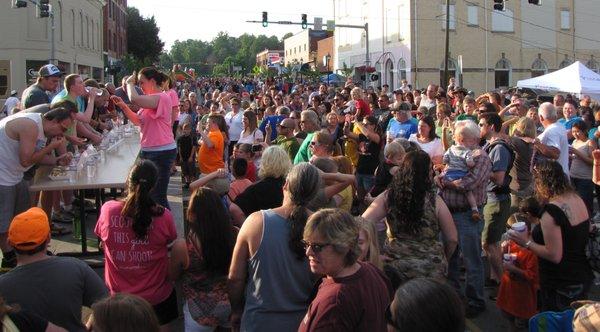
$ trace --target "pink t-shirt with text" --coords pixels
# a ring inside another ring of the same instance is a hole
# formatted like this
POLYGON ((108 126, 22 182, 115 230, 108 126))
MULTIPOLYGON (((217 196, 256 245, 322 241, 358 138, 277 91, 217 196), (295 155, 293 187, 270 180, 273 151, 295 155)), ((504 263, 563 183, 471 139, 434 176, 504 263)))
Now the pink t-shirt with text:
POLYGON ((102 206, 100 215, 94 231, 104 244, 105 266, 105 281, 112 294, 123 292, 137 295, 147 300, 150 304, 155 305, 167 299, 173 289, 173 285, 168 279, 168 244, 172 243, 177 237, 174 221, 170 211, 166 208, 162 216, 154 217, 147 234, 146 238, 139 240, 136 236, 131 226, 133 220, 120 214, 125 203, 118 201, 109 201, 102 206))
POLYGON ((175 143, 172 130, 172 104, 171 97, 166 93, 162 92, 153 95, 159 95, 159 101, 156 109, 148 109, 142 108, 137 113, 141 123, 140 126, 141 131, 140 136, 142 149, 146 148, 163 146, 175 143))

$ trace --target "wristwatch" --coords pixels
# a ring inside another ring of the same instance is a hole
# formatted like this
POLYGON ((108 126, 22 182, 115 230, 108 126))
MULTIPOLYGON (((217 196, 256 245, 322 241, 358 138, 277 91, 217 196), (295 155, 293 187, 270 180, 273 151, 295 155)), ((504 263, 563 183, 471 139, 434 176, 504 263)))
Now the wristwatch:
POLYGON ((532 242, 532 240, 528 240, 524 245, 525 248, 529 249, 530 246, 532 242))

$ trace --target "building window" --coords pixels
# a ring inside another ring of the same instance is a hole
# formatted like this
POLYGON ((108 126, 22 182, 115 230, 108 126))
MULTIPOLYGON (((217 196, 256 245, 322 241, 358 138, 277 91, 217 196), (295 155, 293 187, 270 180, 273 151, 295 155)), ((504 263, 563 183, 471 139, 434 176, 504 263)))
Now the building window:
POLYGON ((600 64, 595 59, 592 55, 590 60, 587 62, 586 66, 591 70, 597 73, 600 73, 600 64))
POLYGON ((398 78, 399 82, 398 86, 401 86, 402 79, 403 80, 407 79, 406 63, 404 59, 401 58, 398 62, 398 78))
POLYGON ((531 76, 534 77, 545 75, 547 73, 548 69, 547 63, 541 58, 541 54, 538 54, 538 58, 534 60, 534 61, 531 67, 531 76))
POLYGON ((80 37, 81 35, 80 42, 80 46, 83 47, 84 45, 84 28, 83 15, 80 11, 80 37))
POLYGON ((388 59, 386 62, 385 67, 386 79, 385 83, 387 83, 391 91, 392 90, 394 89, 394 68, 393 63, 391 59, 388 59))
POLYGON ((305 53, 307 49, 307 45, 305 44, 304 44, 304 51, 305 53))
MULTIPOLYGON (((456 30, 456 26, 455 5, 450 5, 450 13, 449 26, 450 30, 456 30)), ((442 30, 445 30, 446 24, 446 6, 445 4, 440 6, 442 6, 442 15, 440 16, 440 20, 442 23, 442 30)))
POLYGON ((566 30, 570 30, 570 11, 565 9, 561 10, 561 17, 560 15, 561 21, 561 29, 566 30))
POLYGON ((392 14, 392 10, 388 8, 387 10, 386 8, 385 21, 385 39, 388 44, 392 41, 392 31, 391 27, 394 25, 392 14))
POLYGON ((514 32, 513 11, 507 8, 504 12, 495 10, 492 11, 491 19, 492 21, 492 32, 514 32))
POLYGON ((478 26, 478 6, 472 5, 468 5, 467 8, 467 24, 470 26, 478 26))
POLYGON ((510 61, 505 58, 504 52, 501 59, 496 63, 495 68, 495 88, 506 87, 510 86, 510 79, 512 67, 510 61))
POLYGON ((90 28, 89 19, 86 15, 86 26, 85 24, 86 32, 86 47, 89 48, 90 48, 90 28))
POLYGON ((565 59, 559 64, 559 69, 565 68, 566 67, 572 64, 574 62, 570 59, 569 59, 567 55, 565 55, 565 59))

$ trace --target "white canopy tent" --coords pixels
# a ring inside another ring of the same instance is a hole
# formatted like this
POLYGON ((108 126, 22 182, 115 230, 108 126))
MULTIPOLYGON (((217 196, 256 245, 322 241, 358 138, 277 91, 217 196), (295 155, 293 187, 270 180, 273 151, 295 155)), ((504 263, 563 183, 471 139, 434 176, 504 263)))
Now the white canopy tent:
POLYGON ((523 88, 528 88, 553 92, 559 92, 570 93, 580 95, 589 95, 596 100, 600 95, 600 75, 591 70, 577 60, 576 62, 564 68, 545 75, 524 80, 519 80, 516 87, 523 88))

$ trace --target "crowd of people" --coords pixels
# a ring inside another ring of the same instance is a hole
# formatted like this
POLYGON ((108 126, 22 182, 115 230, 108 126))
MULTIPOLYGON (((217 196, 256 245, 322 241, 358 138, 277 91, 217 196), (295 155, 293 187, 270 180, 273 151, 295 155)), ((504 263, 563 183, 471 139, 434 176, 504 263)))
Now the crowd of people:
POLYGON ((41 67, 37 82, 25 90, 20 100, 0 122, 0 244, 3 254, 2 267, 12 269, 0 277, 0 317, 23 330, 82 331, 81 305, 93 308, 86 327, 101 331, 169 330, 182 312, 186 332, 225 329, 248 331, 374 330, 379 331, 464 331, 465 318, 474 318, 486 310, 485 287, 492 289, 491 298, 509 321, 512 331, 525 327, 529 318, 541 311, 564 311, 574 301, 587 299, 594 278, 585 250, 594 216, 594 197, 600 197, 599 104, 587 97, 556 94, 551 102, 512 91, 488 92, 476 97, 453 81, 445 88, 430 83, 425 90, 412 89, 405 81, 400 89, 390 92, 387 86, 362 88, 349 80, 342 86, 298 81, 291 83, 276 79, 201 78, 179 81, 151 66, 123 78, 119 88, 74 74, 65 75, 54 64, 41 67), (73 205, 87 204, 67 190, 28 195, 37 165, 66 165, 79 148, 102 141, 103 133, 124 120, 140 128, 140 153, 129 174, 125 197, 103 203, 94 229, 105 255, 104 281, 79 259, 53 256, 48 250, 51 235, 70 231, 60 222, 71 222, 73 205), (177 165, 191 196, 185 218, 187 234, 179 240, 166 192, 177 165), (176 285, 181 287, 183 307, 178 304, 176 285))

